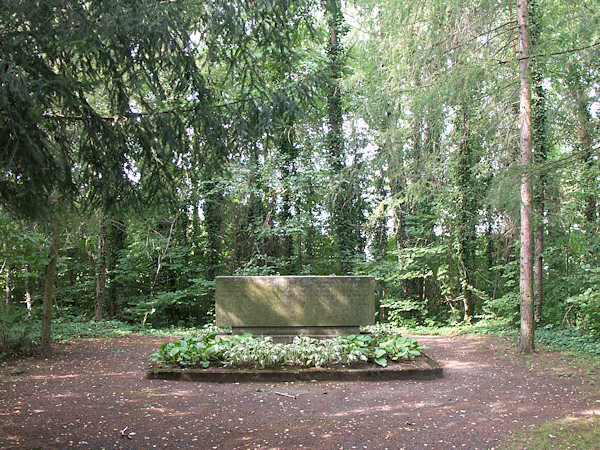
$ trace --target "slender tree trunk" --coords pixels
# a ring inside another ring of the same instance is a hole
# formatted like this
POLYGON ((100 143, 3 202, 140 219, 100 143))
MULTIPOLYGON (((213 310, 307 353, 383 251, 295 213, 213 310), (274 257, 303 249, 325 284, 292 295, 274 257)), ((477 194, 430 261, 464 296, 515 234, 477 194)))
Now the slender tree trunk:
MULTIPOLYGON (((314 264, 315 258, 315 236, 316 234, 313 223, 309 223, 306 232, 306 236, 304 240, 305 259, 309 265, 314 264)), ((307 202, 306 213, 310 216, 315 216, 314 205, 315 191, 313 183, 310 178, 308 181, 307 197, 308 201, 307 202)))
POLYGON ((106 298, 106 269, 107 269, 105 249, 105 227, 103 214, 100 214, 98 236, 97 263, 96 286, 95 315, 95 320, 98 322, 103 320, 104 312, 104 306, 106 298))
MULTIPOLYGON (((534 284, 536 305, 535 312, 535 324, 541 322, 543 299, 543 263, 544 233, 544 223, 547 171, 545 167, 548 154, 546 117, 547 117, 546 95, 543 85, 543 63, 533 56, 531 60, 532 70, 532 141, 534 162, 539 166, 537 171, 536 186, 534 193, 534 200, 536 205, 537 221, 534 273, 534 284)), ((531 53, 535 54, 540 53, 541 15, 541 10, 537 0, 530 0, 530 21, 531 53)))
MULTIPOLYGON (((404 208, 404 204, 399 204, 393 208, 393 230, 395 239, 398 262, 402 264, 403 253, 404 248, 409 246, 407 239, 405 213, 404 208)), ((394 174, 390 184, 390 189, 392 198, 400 196, 404 189, 405 183, 405 176, 404 171, 401 165, 398 165, 395 169, 396 173, 394 174)), ((409 280, 402 280, 401 285, 402 291, 405 296, 409 294, 409 280)))
POLYGON ((52 307, 54 296, 54 286, 56 269, 58 254, 58 226, 53 223, 50 233, 49 261, 46 268, 44 283, 44 291, 42 309, 41 338, 41 353, 43 357, 49 357, 51 354, 51 323, 52 307))
POLYGON ((586 134, 587 135, 582 136, 581 143, 584 149, 584 160, 585 182, 588 192, 585 199, 585 204, 584 215, 589 226, 590 233, 596 233, 598 229, 599 216, 598 213, 598 199, 595 192, 598 188, 596 162, 592 153, 590 136, 586 134))
POLYGON ((475 226, 473 218, 477 214, 473 210, 473 189, 471 163, 471 146, 468 119, 467 105, 461 105, 460 116, 458 125, 461 136, 458 148, 458 152, 456 172, 456 183, 458 190, 457 236, 458 250, 458 262, 460 290, 463 297, 464 317, 465 322, 471 322, 475 312, 474 298, 471 286, 471 275, 473 264, 475 233, 475 226))
MULTIPOLYGON (((386 213, 387 209, 383 208, 379 213, 379 215, 375 221, 374 226, 373 233, 372 252, 374 260, 378 262, 381 262, 385 260, 387 255, 387 243, 388 239, 386 222, 388 218, 386 213)), ((382 202, 386 199, 385 176, 382 172, 376 179, 375 183, 376 197, 376 201, 382 202)))
POLYGON ((543 212, 543 205, 538 205, 538 212, 540 215, 540 222, 537 227, 536 247, 535 252, 534 283, 537 301, 535 315, 535 322, 538 323, 541 321, 543 300, 543 256, 542 258, 544 241, 544 228, 542 216, 543 212))
POLYGON ((298 232, 297 235, 297 242, 296 247, 297 245, 296 267, 296 273, 298 274, 302 273, 303 265, 303 261, 302 240, 302 232, 298 232))
POLYGON ((6 257, 4 261, 0 270, 0 274, 5 271, 5 303, 7 310, 9 306, 11 298, 11 290, 10 283, 11 285, 10 270, 11 270, 10 265, 10 260, 8 257, 8 251, 6 241, 3 244, 3 252, 6 257))
POLYGON ((531 105, 529 33, 528 0, 517 0, 517 17, 519 29, 518 36, 520 89, 520 121, 521 135, 520 139, 521 157, 520 161, 523 173, 521 179, 521 241, 520 264, 521 325, 519 349, 524 353, 534 352, 534 308, 533 285, 533 237, 531 223, 533 209, 532 206, 533 198, 530 168, 532 160, 531 133, 531 105))
MULTIPOLYGON (((294 130, 295 120, 294 116, 290 113, 286 114, 284 110, 278 111, 281 116, 286 117, 285 124, 282 128, 277 138, 281 164, 280 168, 281 172, 281 184, 283 188, 281 207, 281 212, 279 216, 280 227, 283 229, 280 239, 280 251, 281 255, 279 267, 283 274, 293 274, 295 269, 297 269, 297 258, 294 259, 294 240, 293 236, 287 229, 292 218, 292 207, 296 206, 292 194, 292 187, 294 178, 296 174, 296 162, 298 153, 295 142, 296 139, 294 130)), ((279 72, 280 79, 289 79, 287 71, 283 70, 279 72)))
POLYGON ((535 198, 536 202, 537 220, 535 247, 534 276, 535 302, 535 324, 539 324, 542 318, 543 302, 543 261, 544 239, 545 226, 544 223, 546 187, 546 183, 545 179, 547 174, 543 166, 547 160, 547 148, 545 140, 545 99, 541 82, 536 87, 537 92, 535 106, 538 110, 534 113, 534 131, 537 135, 534 138, 534 142, 536 161, 542 165, 537 180, 538 181, 535 198))
POLYGON ((486 240, 486 248, 485 246, 487 267, 488 273, 491 273, 493 267, 496 265, 495 260, 495 245, 493 237, 492 226, 492 219, 491 215, 489 211, 489 207, 486 207, 486 228, 485 232, 486 240))
MULTIPOLYGON (((598 229, 598 199, 596 193, 598 190, 598 183, 597 179, 598 173, 597 163, 592 150, 592 140, 590 134, 593 119, 589 110, 588 111, 587 97, 581 86, 578 86, 576 95, 577 101, 577 115, 579 122, 577 131, 578 142, 577 146, 582 155, 583 163, 583 182, 586 193, 584 203, 584 215, 587 227, 590 233, 595 234, 598 229)), ((577 80, 578 85, 580 80, 577 80)))
POLYGON ((10 282, 11 284, 10 272, 11 268, 10 267, 10 262, 7 258, 4 269, 6 273, 5 278, 5 303, 7 308, 9 307, 11 298, 11 289, 10 282))
POLYGON ((207 240, 205 276, 207 280, 214 280, 217 274, 219 266, 221 262, 222 242, 222 236, 223 218, 222 211, 224 199, 223 193, 215 181, 211 180, 207 185, 207 190, 205 194, 203 209, 207 240))
POLYGON ((329 32, 329 45, 327 50, 329 59, 330 76, 329 83, 329 92, 327 96, 328 122, 329 129, 327 139, 332 178, 338 180, 332 203, 331 218, 334 247, 339 259, 339 270, 341 274, 351 273, 353 265, 352 261, 355 251, 353 243, 352 230, 353 223, 351 215, 352 200, 350 191, 350 184, 348 180, 341 179, 345 165, 342 100, 341 92, 342 64, 343 48, 339 39, 341 32, 340 26, 343 19, 340 0, 327 0, 326 4, 328 16, 329 32))
POLYGON ((24 269, 23 267, 24 283, 24 290, 25 288, 24 296, 24 300, 26 307, 28 311, 28 316, 30 316, 31 315, 32 303, 30 287, 30 281, 28 275, 27 277, 29 268, 25 267, 24 269))
POLYGON ((105 242, 105 252, 107 259, 106 263, 107 267, 107 288, 106 303, 108 310, 109 317, 116 317, 118 309, 118 299, 121 295, 123 290, 123 286, 121 282, 117 280, 117 272, 120 253, 125 247, 126 231, 126 221, 118 221, 113 218, 108 225, 105 242))

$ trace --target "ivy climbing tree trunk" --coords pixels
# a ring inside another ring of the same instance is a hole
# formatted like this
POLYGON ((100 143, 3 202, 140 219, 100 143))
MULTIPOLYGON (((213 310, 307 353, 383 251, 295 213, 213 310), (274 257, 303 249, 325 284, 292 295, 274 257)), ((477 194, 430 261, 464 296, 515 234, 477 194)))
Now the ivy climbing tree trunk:
MULTIPOLYGON (((532 137, 533 155, 537 168, 536 186, 534 192, 534 199, 536 207, 536 229, 534 275, 535 305, 535 324, 541 322, 543 303, 543 269, 544 227, 546 184, 547 171, 545 167, 548 157, 547 131, 546 120, 547 115, 546 94, 543 85, 543 64, 536 58, 532 56, 532 81, 533 85, 532 94, 532 137)), ((534 54, 541 53, 538 49, 541 45, 540 33, 541 29, 541 12, 537 0, 531 0, 530 4, 531 34, 531 46, 534 54)))
POLYGON ((531 222, 533 210, 532 204, 533 200, 531 177, 532 150, 531 141, 531 101, 530 46, 528 0, 517 0, 518 42, 519 75, 520 83, 520 147, 521 153, 520 162, 522 171, 520 193, 521 200, 520 227, 521 246, 520 255, 520 292, 521 304, 520 308, 521 320, 519 350, 524 353, 534 352, 534 308, 533 285, 533 238, 531 222))
MULTIPOLYGON (((291 185, 296 174, 296 167, 297 151, 294 141, 295 137, 294 132, 294 118, 289 115, 284 128, 279 138, 279 148, 282 157, 281 178, 283 189, 281 212, 280 216, 283 233, 281 237, 281 248, 283 260, 282 264, 283 274, 292 274, 294 271, 293 252, 294 248, 293 237, 287 229, 292 218, 292 204, 291 185)), ((301 260, 301 255, 296 261, 296 266, 301 260)), ((301 254, 301 246, 297 249, 301 254)))
POLYGON ((460 288, 464 307, 464 319, 467 323, 472 321, 475 311, 474 298, 471 285, 471 275, 474 256, 475 230, 474 217, 476 213, 473 209, 474 186, 472 180, 472 163, 468 113, 468 108, 464 103, 460 108, 458 123, 460 136, 459 140, 456 173, 456 184, 458 191, 457 236, 458 252, 458 264, 460 288))
POLYGON ((339 271, 343 274, 351 273, 352 267, 351 259, 354 252, 351 244, 352 222, 350 215, 351 202, 348 196, 349 192, 348 181, 343 179, 343 172, 345 165, 342 100, 341 89, 343 47, 340 41, 343 18, 340 0, 326 0, 325 3, 328 16, 329 34, 329 44, 327 50, 329 61, 330 76, 329 83, 329 90, 327 98, 328 126, 327 142, 331 169, 332 178, 337 181, 332 203, 331 216, 334 246, 339 258, 339 271))
POLYGON ((592 235, 597 232, 599 223, 597 190, 598 192, 598 174, 597 161, 594 156, 592 148, 592 136, 594 125, 594 120, 590 111, 589 97, 583 85, 586 82, 582 79, 585 75, 581 73, 581 69, 577 67, 572 69, 572 76, 571 85, 574 91, 577 126, 576 131, 576 147, 582 156, 583 167, 582 168, 582 176, 584 192, 584 204, 583 211, 586 222, 587 228, 592 235))

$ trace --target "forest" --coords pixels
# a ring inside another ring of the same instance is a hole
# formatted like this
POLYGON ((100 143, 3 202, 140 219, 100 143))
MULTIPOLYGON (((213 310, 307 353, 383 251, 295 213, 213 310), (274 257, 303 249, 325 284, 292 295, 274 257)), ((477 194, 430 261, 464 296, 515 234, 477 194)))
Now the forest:
POLYGON ((205 1, 107 0, 100 2, 68 0, 3 0, 0 5, 0 355, 36 344, 49 353, 53 324, 114 321, 146 327, 200 326, 214 321, 214 280, 219 275, 307 275, 362 274, 376 277, 377 320, 400 326, 470 326, 493 320, 510 330, 520 327, 523 351, 533 349, 522 338, 534 329, 573 330, 598 340, 600 332, 600 2, 545 0, 209 0, 205 1))

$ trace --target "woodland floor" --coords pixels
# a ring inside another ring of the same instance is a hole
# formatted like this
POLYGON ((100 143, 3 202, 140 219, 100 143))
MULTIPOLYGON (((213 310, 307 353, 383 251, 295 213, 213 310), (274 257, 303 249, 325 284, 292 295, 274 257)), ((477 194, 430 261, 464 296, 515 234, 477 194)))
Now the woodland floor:
POLYGON ((420 336, 419 342, 429 347, 428 354, 444 366, 444 378, 427 381, 250 383, 229 384, 180 382, 144 379, 149 355, 168 339, 134 335, 120 338, 83 340, 55 345, 54 356, 51 360, 30 359, 8 362, 0 366, 0 448, 64 448, 69 446, 97 448, 320 448, 498 448, 510 433, 526 430, 529 426, 568 416, 600 415, 600 368, 597 364, 583 368, 573 357, 544 351, 529 357, 519 356, 510 342, 501 338, 465 336, 444 337, 420 336), (277 393, 291 394, 297 398, 284 397, 277 393))

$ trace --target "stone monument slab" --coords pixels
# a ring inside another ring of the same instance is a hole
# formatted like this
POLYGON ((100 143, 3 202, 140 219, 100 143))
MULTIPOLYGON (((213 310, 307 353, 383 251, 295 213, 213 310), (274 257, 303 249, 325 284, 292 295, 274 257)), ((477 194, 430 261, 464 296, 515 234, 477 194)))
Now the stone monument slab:
POLYGON ((358 333, 361 325, 373 324, 375 308, 374 293, 374 278, 369 276, 225 276, 216 278, 216 325, 221 326, 231 326, 234 333, 250 332, 254 334, 271 335, 328 335, 358 333))

